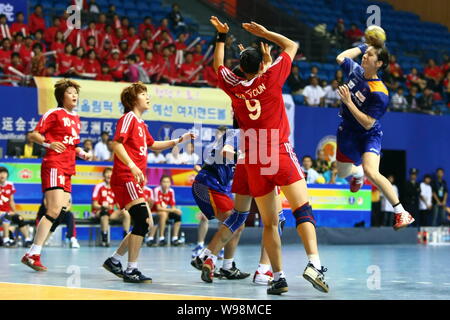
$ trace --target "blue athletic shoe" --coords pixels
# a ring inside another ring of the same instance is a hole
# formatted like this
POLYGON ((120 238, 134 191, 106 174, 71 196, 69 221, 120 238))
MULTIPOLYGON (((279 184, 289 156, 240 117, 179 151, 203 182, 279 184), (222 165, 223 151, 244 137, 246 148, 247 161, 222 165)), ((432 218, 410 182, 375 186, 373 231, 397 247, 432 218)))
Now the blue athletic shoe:
POLYGON ((224 249, 222 248, 223 249, 219 252, 218 257, 219 261, 220 260, 224 259, 224 249))
POLYGON ((192 259, 199 255, 201 251, 202 249, 203 251, 204 247, 203 245, 197 245, 192 251, 192 259))

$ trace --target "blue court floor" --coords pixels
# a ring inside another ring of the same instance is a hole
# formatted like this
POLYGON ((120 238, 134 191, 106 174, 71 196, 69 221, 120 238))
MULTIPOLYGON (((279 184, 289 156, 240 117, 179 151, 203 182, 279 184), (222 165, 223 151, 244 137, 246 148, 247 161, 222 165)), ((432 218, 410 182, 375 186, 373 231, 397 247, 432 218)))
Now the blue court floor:
MULTIPOLYGON (((287 245, 283 247, 284 268, 290 291, 282 296, 267 296, 265 287, 254 285, 251 281, 251 277, 241 281, 217 280, 211 285, 201 281, 199 272, 190 266, 191 247, 150 248, 144 247, 141 251, 139 269, 153 278, 153 284, 128 284, 104 270, 101 266, 105 258, 113 252, 115 248, 82 247, 81 249, 57 248, 45 248, 42 258, 43 263, 49 268, 48 272, 37 273, 20 263, 20 259, 26 249, 22 248, 0 248, 0 284, 33 284, 63 287, 78 286, 82 288, 103 289, 164 294, 251 299, 446 299, 450 299, 450 246, 396 245, 320 246, 322 264, 329 269, 326 276, 331 291, 327 294, 318 292, 307 282, 301 276, 307 261, 302 245, 287 245)), ((237 265, 241 270, 253 273, 258 263, 260 247, 252 245, 243 245, 238 248, 236 257, 237 265)), ((126 265, 126 258, 121 262, 126 265)))

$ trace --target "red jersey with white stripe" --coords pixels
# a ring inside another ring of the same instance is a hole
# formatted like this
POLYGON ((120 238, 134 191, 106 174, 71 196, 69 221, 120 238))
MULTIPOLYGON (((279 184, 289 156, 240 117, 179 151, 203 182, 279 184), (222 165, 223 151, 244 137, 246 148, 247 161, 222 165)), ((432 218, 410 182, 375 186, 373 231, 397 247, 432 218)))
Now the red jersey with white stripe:
MULTIPOLYGON (((122 116, 119 120, 117 124, 114 140, 122 143, 128 155, 138 168, 145 174, 147 166, 147 147, 153 145, 154 140, 149 131, 147 126, 143 120, 139 118, 131 111, 122 116)), ((125 164, 115 155, 112 177, 111 180, 111 184, 119 184, 124 182, 122 181, 134 181, 134 178, 129 167, 125 164)))
POLYGON ((155 204, 158 204, 163 205, 163 203, 168 206, 172 207, 176 205, 175 198, 175 194, 174 189, 170 188, 164 193, 161 186, 159 186, 154 189, 154 196, 155 204))
POLYGON ((147 203, 150 200, 154 201, 154 194, 153 190, 149 187, 148 186, 144 186, 143 193, 144 191, 144 198, 147 203))
MULTIPOLYGON (((105 182, 104 182, 97 184, 94 188, 92 196, 92 201, 97 201, 99 205, 104 206, 102 207, 114 206, 115 202, 115 197, 111 187, 107 186, 105 182)), ((96 209, 91 210, 95 213, 100 210, 96 209)), ((108 210, 110 214, 115 210, 111 209, 113 210, 108 210)))
MULTIPOLYGON (((266 72, 248 81, 237 76, 229 69, 221 65, 218 70, 218 84, 227 94, 231 98, 233 111, 241 129, 247 134, 251 133, 250 129, 256 129, 255 134, 249 140, 256 145, 260 145, 263 140, 267 146, 274 145, 281 145, 289 141, 290 128, 282 95, 282 88, 286 80, 290 73, 292 60, 287 53, 283 52, 268 69, 266 72), (277 136, 271 129, 275 129, 279 136, 277 136), (268 137, 264 136, 267 132, 268 137)), ((248 143, 245 144, 245 150, 248 151, 248 143)))
POLYGON ((16 192, 16 190, 13 183, 9 181, 6 181, 2 186, 0 183, 0 212, 12 212, 11 203, 11 198, 16 192))
POLYGON ((46 154, 43 159, 43 164, 49 167, 56 168, 68 175, 75 175, 75 161, 76 153, 75 148, 80 142, 80 137, 79 137, 81 125, 79 116, 74 112, 70 112, 62 108, 56 108, 48 111, 44 114, 36 126, 35 130, 44 136, 47 143, 56 142, 60 142, 64 144, 66 148, 65 152, 60 153, 48 148, 46 154))

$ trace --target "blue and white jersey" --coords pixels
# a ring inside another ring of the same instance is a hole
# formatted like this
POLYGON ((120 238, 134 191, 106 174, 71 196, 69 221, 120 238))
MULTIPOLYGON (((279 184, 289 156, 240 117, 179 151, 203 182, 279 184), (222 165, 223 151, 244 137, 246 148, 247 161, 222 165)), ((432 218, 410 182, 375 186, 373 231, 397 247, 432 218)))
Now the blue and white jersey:
POLYGON ((348 109, 348 108, 343 102, 341 105, 339 114, 342 118, 342 125, 343 129, 361 133, 376 132, 381 132, 381 127, 379 120, 386 112, 389 102, 389 94, 387 89, 381 79, 364 79, 364 69, 356 62, 349 58, 345 58, 341 65, 344 75, 346 75, 348 80, 347 84, 351 93, 351 99, 360 111, 377 120, 369 131, 363 128, 348 109))
POLYGON ((229 193, 231 192, 231 185, 235 168, 235 161, 225 158, 221 153, 221 151, 225 145, 230 145, 234 147, 235 151, 237 151, 239 143, 239 129, 228 129, 223 136, 206 147, 204 153, 206 156, 204 160, 204 165, 194 180, 201 183, 218 192, 229 193))

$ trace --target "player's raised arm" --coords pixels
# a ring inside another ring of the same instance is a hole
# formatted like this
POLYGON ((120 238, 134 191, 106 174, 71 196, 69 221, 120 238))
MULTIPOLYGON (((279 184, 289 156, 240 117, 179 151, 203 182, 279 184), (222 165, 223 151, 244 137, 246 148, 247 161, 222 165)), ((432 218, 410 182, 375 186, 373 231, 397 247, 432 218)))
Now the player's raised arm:
POLYGON ((226 39, 226 35, 229 31, 229 27, 228 27, 227 23, 221 23, 217 17, 213 16, 211 16, 210 20, 211 24, 215 27, 218 33, 217 38, 214 54, 213 66, 215 71, 217 73, 219 66, 223 65, 224 63, 224 44, 226 39))
POLYGON ((367 45, 365 44, 349 49, 346 50, 341 53, 336 57, 336 61, 339 65, 343 63, 345 58, 348 58, 353 59, 357 57, 361 54, 365 54, 364 53, 367 48, 367 45))
POLYGON ((243 23, 242 25, 245 30, 258 37, 261 37, 275 43, 283 49, 291 58, 292 61, 296 54, 299 47, 297 43, 280 34, 267 30, 265 27, 253 21, 249 23, 243 23))

